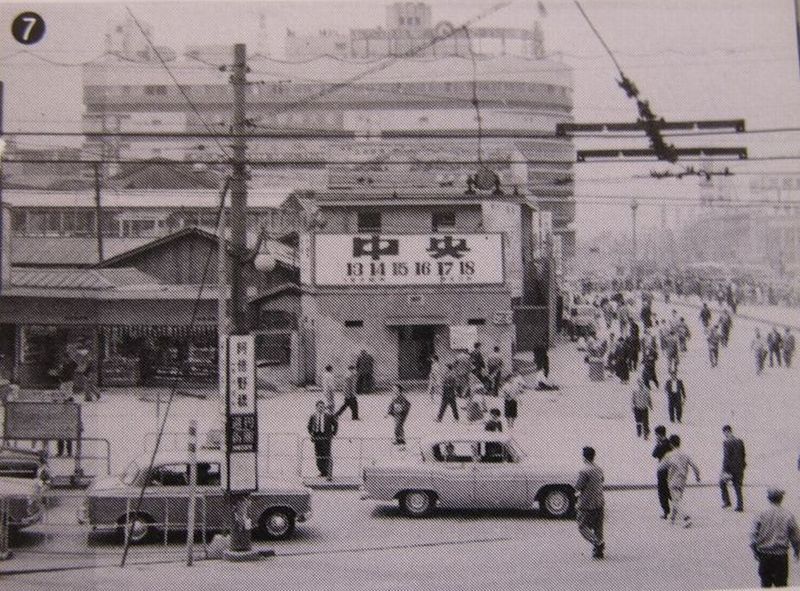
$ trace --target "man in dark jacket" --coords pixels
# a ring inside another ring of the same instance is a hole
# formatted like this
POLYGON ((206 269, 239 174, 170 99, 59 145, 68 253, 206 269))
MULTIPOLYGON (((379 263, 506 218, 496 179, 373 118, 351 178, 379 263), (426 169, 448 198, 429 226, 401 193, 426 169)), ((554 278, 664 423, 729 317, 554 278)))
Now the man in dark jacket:
MULTIPOLYGON (((670 512, 670 497, 667 474, 667 470, 657 471, 657 485, 659 501, 663 512, 661 518, 666 520, 669 516, 670 512)), ((666 454, 673 449, 666 434, 666 428, 662 425, 657 425, 654 430, 656 442, 652 455, 660 463, 666 454)))
POLYGON ((670 377, 665 383, 665 389, 667 396, 669 417, 671 422, 681 423, 682 419, 683 404, 686 397, 685 387, 683 381, 677 376, 677 372, 674 371, 670 373, 670 377))
POLYGON ((314 445, 317 465, 320 475, 330 481, 332 478, 332 463, 331 442, 338 429, 338 424, 335 417, 326 411, 326 403, 321 400, 316 403, 316 412, 309 419, 307 428, 314 445))
POLYGON ((387 416, 393 416, 395 425, 394 432, 395 444, 401 446, 405 446, 405 437, 404 426, 412 405, 405 396, 401 384, 395 384, 395 397, 391 402, 387 412, 387 416))
POLYGON ((708 328, 711 317, 711 311, 709 308, 708 304, 704 301, 700 314, 700 318, 704 328, 708 328))
POLYGON ((355 366, 348 366, 348 373, 344 380, 343 389, 344 402, 335 415, 336 419, 348 408, 350 408, 352 420, 359 421, 359 412, 357 394, 357 387, 359 378, 356 372, 355 366))
POLYGON ((769 353, 769 366, 773 367, 776 360, 779 367, 782 365, 782 338, 776 327, 767 335, 767 345, 769 353))
POLYGON ((730 425, 725 425, 722 430, 724 435, 723 448, 722 473, 720 480, 720 486, 723 505, 723 509, 731 506, 730 498, 727 485, 728 481, 732 484, 737 500, 735 511, 743 512, 742 484, 744 472, 746 465, 745 446, 742 440, 734 436, 730 425))
POLYGON ((357 377, 357 385, 356 390, 358 394, 371 392, 373 384, 373 379, 374 359, 364 350, 362 350, 356 360, 355 368, 357 377))

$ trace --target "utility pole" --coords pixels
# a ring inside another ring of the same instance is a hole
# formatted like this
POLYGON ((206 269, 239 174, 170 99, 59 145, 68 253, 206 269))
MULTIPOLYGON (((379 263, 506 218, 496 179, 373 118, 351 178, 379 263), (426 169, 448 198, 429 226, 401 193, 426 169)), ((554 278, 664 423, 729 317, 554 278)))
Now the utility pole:
MULTIPOLYGON (((246 121, 245 104, 247 80, 246 49, 245 44, 234 44, 234 61, 230 81, 233 87, 233 116, 232 123, 233 147, 230 218, 232 258, 230 272, 232 332, 235 335, 248 335, 249 327, 246 306, 246 286, 243 279, 243 266, 246 256, 246 214, 247 200, 246 171, 246 141, 245 137, 246 121)), ((245 519, 249 499, 247 494, 226 492, 227 513, 230 519, 231 529, 231 538, 230 551, 235 552, 249 552, 251 548, 250 530, 245 519)), ((230 422, 226 420, 226 441, 230 441, 230 422)))
POLYGON ((637 262, 638 258, 637 249, 637 218, 638 202, 635 198, 631 203, 632 229, 632 240, 631 263, 631 276, 633 284, 632 289, 636 291, 638 284, 638 271, 637 262))

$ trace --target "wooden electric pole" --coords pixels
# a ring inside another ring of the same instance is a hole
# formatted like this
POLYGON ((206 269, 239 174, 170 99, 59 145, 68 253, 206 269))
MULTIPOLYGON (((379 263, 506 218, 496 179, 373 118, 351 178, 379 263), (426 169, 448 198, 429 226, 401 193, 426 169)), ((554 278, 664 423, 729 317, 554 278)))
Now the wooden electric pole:
MULTIPOLYGON (((234 61, 230 79, 233 89, 233 116, 231 128, 233 139, 230 222, 232 259, 230 270, 232 333, 236 335, 247 335, 249 331, 246 291, 243 274, 243 265, 246 258, 246 219, 247 197, 246 146, 245 132, 246 128, 246 108, 245 104, 247 80, 246 49, 245 44, 235 44, 234 49, 234 61)), ((226 497, 227 511, 231 526, 231 539, 230 550, 236 552, 247 552, 251 550, 250 528, 243 522, 249 500, 247 494, 227 492, 226 497)), ((229 433, 230 427, 229 422, 226 426, 226 441, 230 441, 229 433)))

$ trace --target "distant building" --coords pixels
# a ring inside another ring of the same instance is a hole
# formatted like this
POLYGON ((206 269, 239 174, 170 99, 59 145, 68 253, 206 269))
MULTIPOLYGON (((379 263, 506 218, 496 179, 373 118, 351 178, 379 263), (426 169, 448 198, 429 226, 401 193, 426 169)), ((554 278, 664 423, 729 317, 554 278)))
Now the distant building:
MULTIPOLYGON (((247 87, 247 114, 253 133, 293 132, 300 137, 283 139, 253 138, 248 142, 248 157, 254 162, 268 159, 270 172, 317 179, 316 189, 332 187, 318 172, 336 173, 331 162, 379 163, 398 153, 433 161, 427 167, 436 187, 436 177, 458 179, 471 170, 446 162, 478 160, 478 123, 472 95, 477 96, 484 135, 482 144, 484 160, 492 153, 514 154, 519 188, 534 197, 540 209, 553 212, 553 229, 567 258, 574 252, 574 148, 570 139, 553 137, 556 123, 572 121, 573 86, 570 66, 545 56, 542 29, 536 22, 529 28, 470 27, 468 34, 448 23, 435 23, 430 7, 423 3, 396 3, 387 7, 386 29, 353 29, 348 34, 325 30, 313 36, 287 31, 287 61, 272 59, 260 52, 250 56, 251 80, 263 82, 247 87), (366 74, 379 57, 396 56, 387 67, 366 74), (321 132, 334 132, 342 137, 328 141, 321 132), (443 137, 419 137, 420 133, 443 137)), ((227 74, 215 66, 232 61, 232 49, 193 47, 170 64, 182 87, 179 91, 159 60, 133 45, 129 22, 120 25, 124 57, 112 54, 83 67, 84 129, 97 132, 203 132, 229 129, 232 91, 227 74), (197 112, 186 103, 189 96, 197 112)), ((87 138, 86 150, 110 158, 176 158, 222 161, 228 157, 210 138, 106 137, 87 138)), ((400 183, 398 173, 387 175, 386 184, 400 183)))

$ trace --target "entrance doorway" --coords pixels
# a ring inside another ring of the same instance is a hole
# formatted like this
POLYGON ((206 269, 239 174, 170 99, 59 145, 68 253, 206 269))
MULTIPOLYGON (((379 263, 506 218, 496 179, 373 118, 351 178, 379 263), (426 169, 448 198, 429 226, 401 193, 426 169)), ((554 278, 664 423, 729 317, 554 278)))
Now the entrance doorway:
POLYGON ((423 380, 427 378, 430 370, 431 358, 435 351, 434 346, 435 326, 399 326, 398 330, 399 344, 399 368, 398 375, 400 380, 423 380))

